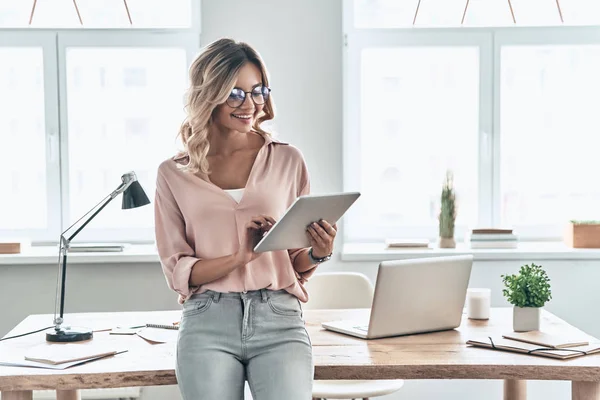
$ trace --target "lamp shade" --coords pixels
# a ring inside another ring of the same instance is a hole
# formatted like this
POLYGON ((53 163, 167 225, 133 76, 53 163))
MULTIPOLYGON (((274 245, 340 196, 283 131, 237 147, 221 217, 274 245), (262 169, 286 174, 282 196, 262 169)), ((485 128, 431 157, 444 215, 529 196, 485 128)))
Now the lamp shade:
POLYGON ((146 205, 150 203, 149 199, 143 189, 139 182, 137 180, 132 182, 129 186, 123 193, 122 205, 122 209, 130 209, 135 208, 146 205))

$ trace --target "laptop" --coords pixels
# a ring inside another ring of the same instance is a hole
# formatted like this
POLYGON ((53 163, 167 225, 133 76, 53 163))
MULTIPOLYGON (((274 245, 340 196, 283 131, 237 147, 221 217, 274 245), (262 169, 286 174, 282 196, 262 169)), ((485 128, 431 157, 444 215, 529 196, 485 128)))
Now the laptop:
POLYGON ((456 328, 460 325, 473 263, 473 255, 445 256, 380 262, 371 309, 367 320, 352 320, 323 322, 322 327, 328 330, 350 335, 365 339, 372 339, 420 333, 448 330, 456 328))

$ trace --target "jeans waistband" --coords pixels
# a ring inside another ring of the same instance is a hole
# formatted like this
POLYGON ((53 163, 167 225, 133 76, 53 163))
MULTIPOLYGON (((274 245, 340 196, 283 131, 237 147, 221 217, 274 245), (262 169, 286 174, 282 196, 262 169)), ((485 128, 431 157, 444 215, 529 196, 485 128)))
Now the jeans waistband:
POLYGON ((238 299, 249 298, 255 298, 265 302, 271 297, 288 296, 294 296, 284 289, 278 290, 259 289, 261 290, 256 290, 244 292, 219 292, 211 290, 207 290, 201 293, 192 295, 189 299, 190 300, 202 298, 211 297, 214 302, 218 302, 222 298, 234 298, 238 299))

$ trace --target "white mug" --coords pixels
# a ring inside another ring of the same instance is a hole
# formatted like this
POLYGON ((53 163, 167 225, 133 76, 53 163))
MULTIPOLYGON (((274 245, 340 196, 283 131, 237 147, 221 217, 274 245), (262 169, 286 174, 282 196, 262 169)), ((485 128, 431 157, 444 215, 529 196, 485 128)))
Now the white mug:
POLYGON ((469 319, 474 319, 485 320, 489 319, 490 315, 491 295, 491 290, 488 288, 468 288, 467 291, 467 315, 469 319))

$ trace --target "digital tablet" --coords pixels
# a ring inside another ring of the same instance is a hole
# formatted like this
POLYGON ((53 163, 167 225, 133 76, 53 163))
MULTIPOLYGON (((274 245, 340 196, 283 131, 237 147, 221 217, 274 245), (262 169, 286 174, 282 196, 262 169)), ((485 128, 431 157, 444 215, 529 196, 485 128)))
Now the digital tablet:
POLYGON ((360 196, 360 192, 348 192, 343 193, 316 195, 307 195, 298 197, 285 213, 261 239, 254 249, 255 252, 261 252, 311 247, 306 230, 308 225, 321 219, 324 219, 332 225, 337 222, 351 206, 360 196))

